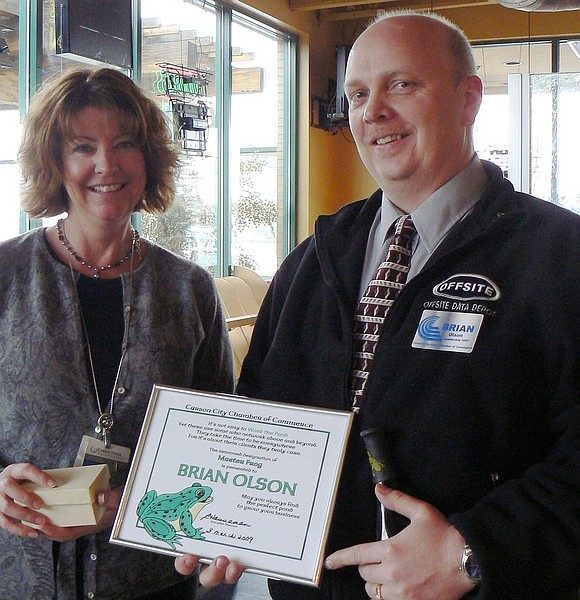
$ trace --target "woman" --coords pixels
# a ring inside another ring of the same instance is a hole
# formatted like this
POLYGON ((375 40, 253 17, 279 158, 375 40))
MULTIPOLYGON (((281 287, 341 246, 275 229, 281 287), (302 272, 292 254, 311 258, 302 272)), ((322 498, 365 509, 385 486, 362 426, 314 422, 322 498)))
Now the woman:
POLYGON ((69 71, 38 92, 25 121, 20 157, 24 183, 23 207, 33 218, 67 214, 54 226, 35 230, 0 244, 0 475, 0 596, 2 600, 96 598, 192 598, 197 581, 176 574, 172 558, 107 543, 129 463, 119 463, 113 474, 113 490, 99 497, 108 509, 98 526, 57 528, 38 512, 38 497, 22 487, 25 480, 49 486, 55 483, 41 469, 73 466, 84 435, 105 447, 112 445, 134 450, 153 383, 220 392, 233 392, 234 378, 229 340, 213 278, 200 267, 141 238, 130 223, 135 211, 161 212, 167 209, 173 196, 178 158, 163 113, 128 77, 113 69, 69 71))

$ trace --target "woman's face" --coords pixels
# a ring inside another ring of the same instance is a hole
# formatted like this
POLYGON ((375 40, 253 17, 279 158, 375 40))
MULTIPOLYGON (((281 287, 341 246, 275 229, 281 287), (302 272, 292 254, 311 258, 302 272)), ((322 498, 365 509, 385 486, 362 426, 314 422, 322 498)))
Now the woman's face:
POLYGON ((64 175, 63 182, 69 197, 68 216, 82 219, 89 222, 104 221, 112 224, 128 220, 145 191, 147 174, 144 153, 138 141, 133 134, 127 131, 123 125, 123 114, 118 110, 86 107, 73 117, 70 138, 65 140, 62 151, 62 158, 64 175))

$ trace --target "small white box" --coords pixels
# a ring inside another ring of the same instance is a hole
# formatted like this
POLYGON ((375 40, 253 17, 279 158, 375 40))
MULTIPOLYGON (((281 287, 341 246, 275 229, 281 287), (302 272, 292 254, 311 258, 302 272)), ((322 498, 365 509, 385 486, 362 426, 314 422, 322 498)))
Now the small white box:
MULTIPOLYGON (((110 490, 110 471, 107 464, 85 466, 44 470, 56 480, 57 484, 56 488, 48 488, 28 481, 24 485, 42 499, 44 506, 38 511, 47 516, 51 524, 62 527, 89 525, 96 525, 106 510, 106 506, 97 505, 97 496, 100 491, 110 490)), ((34 524, 26 523, 28 525, 34 526, 34 524)))

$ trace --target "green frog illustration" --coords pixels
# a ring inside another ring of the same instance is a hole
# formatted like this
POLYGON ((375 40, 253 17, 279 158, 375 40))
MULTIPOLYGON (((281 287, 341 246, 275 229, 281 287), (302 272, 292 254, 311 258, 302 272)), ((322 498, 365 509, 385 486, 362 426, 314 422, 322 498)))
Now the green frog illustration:
POLYGON ((202 529, 193 526, 194 517, 213 499, 212 495, 213 489, 207 486, 201 486, 198 482, 193 484, 179 492, 162 494, 158 496, 156 490, 149 490, 139 502, 136 512, 149 535, 155 539, 165 542, 174 549, 176 545, 181 545, 176 532, 181 531, 187 538, 205 540, 202 529))

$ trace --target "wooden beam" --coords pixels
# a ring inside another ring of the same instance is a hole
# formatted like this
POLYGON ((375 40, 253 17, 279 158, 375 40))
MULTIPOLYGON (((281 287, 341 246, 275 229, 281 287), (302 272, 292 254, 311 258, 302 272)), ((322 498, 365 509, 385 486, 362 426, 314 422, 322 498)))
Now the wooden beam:
MULTIPOLYGON (((363 4, 352 0, 289 0, 289 6, 291 10, 298 11, 304 11, 321 10, 333 8, 361 6, 368 7, 368 5, 377 4, 384 4, 385 0, 372 0, 363 4)), ((395 0, 387 0, 394 2, 395 0)))
POLYGON ((470 7, 494 4, 498 4, 499 0, 424 0, 369 0, 362 2, 355 0, 289 0, 289 6, 292 11, 308 11, 336 9, 344 8, 353 10, 347 14, 353 13, 366 12, 383 8, 387 9, 392 8, 407 8, 421 10, 444 10, 448 9, 470 7))

